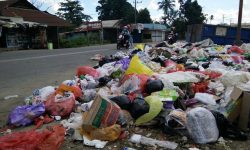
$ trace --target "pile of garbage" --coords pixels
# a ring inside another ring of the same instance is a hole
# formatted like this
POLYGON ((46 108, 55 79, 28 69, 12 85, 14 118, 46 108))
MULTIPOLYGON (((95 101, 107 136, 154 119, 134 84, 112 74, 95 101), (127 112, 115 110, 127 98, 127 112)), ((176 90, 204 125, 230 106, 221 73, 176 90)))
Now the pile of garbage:
POLYGON ((34 90, 31 96, 25 99, 25 105, 16 107, 9 115, 8 125, 14 127, 28 126, 35 123, 35 130, 43 125, 55 121, 60 121, 61 126, 57 125, 41 131, 36 130, 8 133, 0 138, 0 148, 5 149, 23 148, 28 149, 58 149, 63 142, 65 134, 76 140, 83 141, 84 145, 102 148, 110 141, 126 139, 133 143, 170 149, 175 149, 179 146, 177 142, 150 138, 139 134, 128 133, 128 128, 146 126, 158 126, 163 129, 163 134, 173 135, 177 134, 184 135, 199 144, 214 143, 221 137, 237 140, 247 140, 247 136, 244 132, 249 126, 249 112, 250 104, 249 100, 250 82, 250 44, 244 44, 240 47, 229 45, 224 46, 216 45, 210 39, 195 43, 186 43, 182 42, 171 45, 160 43, 153 47, 146 44, 137 44, 135 48, 125 52, 120 51, 110 56, 95 55, 92 59, 98 61, 97 66, 78 66, 74 79, 64 81, 57 87, 49 86, 34 90))

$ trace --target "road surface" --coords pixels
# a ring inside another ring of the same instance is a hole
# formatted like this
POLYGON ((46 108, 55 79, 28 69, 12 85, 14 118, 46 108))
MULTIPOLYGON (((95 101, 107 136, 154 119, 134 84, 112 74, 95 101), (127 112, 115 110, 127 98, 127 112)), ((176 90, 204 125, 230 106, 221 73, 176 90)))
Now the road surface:
POLYGON ((19 97, 24 97, 32 94, 32 92, 34 89, 43 87, 49 85, 58 85, 63 81, 67 79, 72 79, 76 71, 76 67, 82 65, 90 65, 92 66, 97 62, 89 60, 93 55, 98 53, 106 55, 109 55, 115 52, 115 47, 114 43, 109 45, 99 46, 95 46, 79 48, 62 49, 50 50, 32 50, 18 51, 4 52, 0 53, 0 99, 6 96, 11 95, 19 95, 19 97))

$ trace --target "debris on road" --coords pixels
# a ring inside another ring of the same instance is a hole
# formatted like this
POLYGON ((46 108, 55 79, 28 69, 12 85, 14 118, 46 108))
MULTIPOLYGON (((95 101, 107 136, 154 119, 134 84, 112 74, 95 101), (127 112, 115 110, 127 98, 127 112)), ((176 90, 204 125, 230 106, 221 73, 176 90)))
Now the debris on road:
MULTIPOLYGON (((24 105, 15 107, 9 115, 8 124, 16 127, 27 126, 34 123, 37 129, 44 124, 54 121, 60 121, 61 126, 54 126, 39 132, 34 130, 22 132, 12 132, 0 138, 0 147, 12 149, 22 148, 26 144, 31 143, 32 139, 39 135, 41 139, 37 139, 29 146, 37 148, 58 149, 63 142, 65 134, 75 140, 80 141, 85 145, 97 148, 103 148, 110 143, 118 140, 130 142, 130 145, 114 146, 123 149, 137 149, 132 146, 174 149, 182 147, 189 149, 200 149, 195 144, 217 143, 226 146, 225 137, 234 140, 247 140, 247 135, 245 131, 249 128, 250 92, 250 53, 249 44, 244 44, 240 47, 229 45, 223 46, 214 44, 210 39, 195 43, 178 42, 172 45, 160 44, 164 47, 154 47, 141 44, 130 50, 125 52, 120 51, 110 56, 95 55, 92 59, 98 61, 97 66, 78 66, 74 79, 66 80, 56 87, 49 86, 34 90, 31 96, 27 97, 24 105), (143 127, 157 127, 165 136, 180 135, 180 140, 176 141, 169 139, 155 137, 151 130, 147 130, 143 127), (23 143, 21 144, 12 143, 19 140, 23 143), (193 144, 187 143, 192 140, 193 144)), ((9 96, 8 99, 17 96, 9 96)))

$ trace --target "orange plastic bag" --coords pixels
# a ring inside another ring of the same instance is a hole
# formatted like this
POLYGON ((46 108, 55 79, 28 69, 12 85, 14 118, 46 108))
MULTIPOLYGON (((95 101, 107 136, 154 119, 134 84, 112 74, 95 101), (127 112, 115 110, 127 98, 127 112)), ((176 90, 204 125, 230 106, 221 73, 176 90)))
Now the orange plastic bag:
POLYGON ((81 66, 77 68, 77 73, 75 74, 79 77, 82 75, 89 75, 95 78, 99 76, 99 73, 96 71, 97 70, 92 67, 88 66, 81 66))
POLYGON ((33 130, 18 132, 16 132, 0 137, 0 150, 33 150, 37 149, 42 150, 58 150, 63 142, 64 140, 65 129, 61 126, 60 125, 56 125, 48 129, 46 129, 40 132, 33 130))
POLYGON ((55 101, 55 93, 54 93, 50 95, 45 103, 45 109, 47 113, 54 116, 58 116, 65 117, 69 115, 71 115, 69 114, 73 111, 75 104, 75 98, 73 94, 71 94, 68 98, 67 96, 67 100, 56 102, 55 101))
POLYGON ((81 89, 77 86, 70 86, 63 84, 61 84, 56 91, 56 94, 64 95, 65 90, 66 91, 70 91, 74 94, 75 98, 81 98, 83 95, 81 89))

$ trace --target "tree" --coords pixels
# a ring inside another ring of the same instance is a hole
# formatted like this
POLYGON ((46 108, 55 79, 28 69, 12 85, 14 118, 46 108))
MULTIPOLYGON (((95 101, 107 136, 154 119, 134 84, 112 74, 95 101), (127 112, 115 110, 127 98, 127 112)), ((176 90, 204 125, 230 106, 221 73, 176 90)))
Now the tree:
POLYGON ((187 23, 190 24, 199 24, 204 23, 204 22, 206 19, 205 15, 202 12, 202 7, 198 4, 197 0, 196 0, 192 2, 191 0, 187 0, 183 6, 183 12, 182 12, 184 16, 187 23))
POLYGON ((66 0, 66 2, 61 2, 60 4, 60 8, 59 8, 57 13, 56 14, 60 17, 70 22, 70 23, 75 25, 78 26, 84 21, 89 21, 92 17, 88 15, 85 15, 82 11, 85 9, 79 4, 81 3, 77 0, 66 0))
POLYGON ((123 19, 123 23, 129 23, 133 22, 134 18, 134 9, 132 5, 125 0, 100 0, 98 1, 99 5, 96 8, 96 13, 97 11, 99 16, 98 19, 101 20, 108 20, 119 19, 123 19))
POLYGON ((164 16, 161 18, 164 20, 164 24, 167 24, 167 20, 169 21, 175 17, 176 17, 177 11, 174 10, 175 4, 174 5, 175 0, 163 0, 159 2, 158 1, 159 9, 162 9, 164 13, 164 16), (173 16, 174 15, 176 16, 173 16))
POLYGON ((150 13, 147 8, 146 8, 139 10, 137 17, 137 22, 140 23, 152 23, 152 21, 150 17, 150 13))

